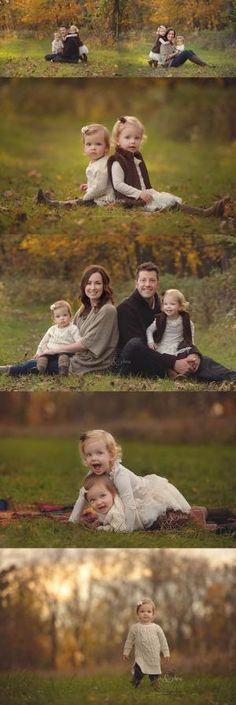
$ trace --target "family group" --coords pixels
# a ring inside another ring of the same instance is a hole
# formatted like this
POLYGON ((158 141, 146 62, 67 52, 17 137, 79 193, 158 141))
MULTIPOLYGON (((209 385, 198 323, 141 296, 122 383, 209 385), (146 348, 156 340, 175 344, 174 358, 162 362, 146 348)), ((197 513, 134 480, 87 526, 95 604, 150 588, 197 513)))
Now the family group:
POLYGON ((52 42, 51 53, 45 56, 45 61, 68 63, 77 63, 80 61, 87 64, 88 56, 88 49, 86 45, 84 45, 79 35, 79 28, 75 25, 71 25, 68 29, 64 26, 60 27, 58 31, 54 33, 54 37, 52 42))
POLYGON ((199 66, 211 66, 201 59, 190 49, 185 49, 184 40, 184 36, 176 36, 176 32, 174 28, 170 27, 168 28, 164 25, 160 25, 157 30, 155 43, 149 55, 149 65, 154 68, 161 67, 167 68, 172 67, 178 67, 184 64, 187 60, 199 66))
POLYGON ((54 200, 40 188, 37 197, 38 203, 57 208, 64 207, 68 208, 82 206, 108 206, 115 203, 121 204, 126 208, 141 208, 150 213, 177 208, 191 215, 223 217, 225 207, 229 200, 228 196, 221 198, 211 206, 206 208, 191 206, 183 202, 182 198, 171 193, 160 192, 152 188, 147 167, 140 151, 140 147, 146 138, 144 125, 134 116, 121 116, 115 123, 112 130, 111 141, 115 149, 114 153, 109 157, 110 143, 110 137, 108 129, 103 125, 96 123, 82 127, 82 141, 85 154, 90 161, 86 171, 87 182, 80 185, 81 197, 67 200, 54 200))
POLYGON ((115 373, 125 377, 134 376, 156 379, 168 376, 173 379, 193 377, 196 381, 207 382, 236 381, 236 372, 225 367, 211 358, 202 354, 194 344, 194 327, 187 310, 188 304, 183 293, 176 289, 168 289, 161 298, 158 294, 159 282, 159 269, 154 262, 144 262, 137 268, 134 292, 115 308, 109 275, 102 265, 89 265, 83 272, 80 285, 80 296, 81 306, 73 318, 70 303, 62 299, 55 302, 51 305, 53 324, 47 331, 39 344, 34 358, 23 363, 2 365, 0 369, 0 373, 18 376, 34 373, 60 374, 115 373))

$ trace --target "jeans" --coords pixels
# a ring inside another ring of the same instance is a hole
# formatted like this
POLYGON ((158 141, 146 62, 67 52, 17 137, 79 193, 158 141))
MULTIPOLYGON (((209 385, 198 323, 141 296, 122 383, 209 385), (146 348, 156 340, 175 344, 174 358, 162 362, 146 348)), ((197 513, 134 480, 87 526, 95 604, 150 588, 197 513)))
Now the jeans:
POLYGON ((183 64, 194 55, 194 52, 191 50, 185 50, 181 52, 171 60, 171 64, 169 65, 176 67, 180 66, 183 64))
POLYGON ((136 375, 146 378, 158 378, 156 377, 164 378, 166 374, 168 367, 172 368, 176 359, 176 356, 168 355, 163 355, 148 348, 147 344, 139 338, 133 338, 126 343, 121 353, 120 362, 120 366, 117 372, 122 376, 136 375))
MULTIPOLYGON (((137 687, 143 678, 145 674, 144 675, 140 667, 136 662, 134 665, 133 684, 137 687)), ((156 674, 149 674, 148 673, 150 682, 153 682, 157 680, 158 679, 158 675, 156 674)))
MULTIPOLYGON (((32 359, 25 362, 13 365, 11 365, 10 370, 10 375, 15 377, 20 376, 31 374, 38 374, 37 365, 37 360, 32 359)), ((48 375, 59 374, 58 365, 58 355, 51 355, 48 362, 47 373, 48 375)))

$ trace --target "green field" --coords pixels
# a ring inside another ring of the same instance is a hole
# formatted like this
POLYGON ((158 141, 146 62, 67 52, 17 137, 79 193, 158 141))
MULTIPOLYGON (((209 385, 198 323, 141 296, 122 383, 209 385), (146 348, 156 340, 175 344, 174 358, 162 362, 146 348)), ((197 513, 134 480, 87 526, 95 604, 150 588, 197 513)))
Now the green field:
MULTIPOLYGON (((28 77, 77 78, 103 76, 115 76, 118 72, 118 51, 112 47, 104 48, 97 47, 94 38, 91 38, 91 44, 92 48, 89 54, 89 59, 87 64, 77 63, 79 64, 59 64, 45 61, 44 56, 51 53, 51 38, 45 39, 11 38, 7 38, 1 41, 0 54, 0 76, 5 78, 14 77, 28 77)), ((90 46, 89 37, 86 41, 90 46)))
POLYGON ((68 705, 113 705, 116 701, 121 705, 148 704, 170 705, 174 702, 184 705, 235 705, 235 676, 208 676, 204 675, 188 676, 163 676, 160 681, 160 691, 152 691, 147 679, 142 683, 138 690, 133 690, 130 684, 128 674, 121 676, 73 676, 69 677, 61 676, 42 676, 27 672, 0 676, 0 705, 19 705, 68 705))
MULTIPOLYGON (((202 445, 167 445, 127 441, 121 444, 124 448, 124 463, 138 474, 156 473, 169 479, 193 505, 214 506, 228 506, 234 509, 235 482, 232 468, 235 464, 235 448, 231 445, 214 444, 202 445)), ((11 497, 15 503, 31 503, 38 501, 53 503, 73 504, 78 495, 78 491, 83 482, 85 472, 78 460, 77 440, 57 438, 17 438, 1 438, 1 497, 11 497)), ((176 531, 144 532, 136 532, 128 534, 109 534, 83 528, 79 525, 63 524, 52 520, 35 518, 14 521, 1 532, 1 547, 80 547, 89 548, 118 547, 137 548, 172 547, 235 547, 235 537, 215 535, 192 526, 176 531)))
POLYGON ((220 77, 232 77, 236 75, 235 58, 235 48, 232 43, 227 47, 214 47, 214 42, 211 38, 211 32, 208 32, 209 42, 209 48, 205 37, 201 44, 201 35, 198 40, 193 35, 185 38, 185 48, 194 51, 204 61, 211 65, 203 67, 194 64, 188 61, 180 67, 161 68, 151 68, 148 63, 149 53, 154 42, 145 38, 138 39, 120 43, 119 50, 119 74, 122 76, 139 76, 164 78, 181 77, 200 77, 204 78, 209 77, 215 78, 220 77))

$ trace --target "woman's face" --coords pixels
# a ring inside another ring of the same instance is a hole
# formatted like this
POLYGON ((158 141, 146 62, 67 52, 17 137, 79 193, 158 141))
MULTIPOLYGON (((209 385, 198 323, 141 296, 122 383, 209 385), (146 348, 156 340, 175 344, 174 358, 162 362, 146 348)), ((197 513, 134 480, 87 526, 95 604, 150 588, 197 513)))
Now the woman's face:
POLYGON ((95 306, 99 301, 103 293, 104 289, 103 283, 102 276, 100 272, 95 272, 90 275, 90 276, 86 285, 85 286, 85 293, 88 298, 89 299, 92 306, 95 306))
POLYGON ((167 35, 167 40, 172 43, 174 42, 175 38, 175 32, 172 30, 171 30, 167 33, 166 37, 167 35))

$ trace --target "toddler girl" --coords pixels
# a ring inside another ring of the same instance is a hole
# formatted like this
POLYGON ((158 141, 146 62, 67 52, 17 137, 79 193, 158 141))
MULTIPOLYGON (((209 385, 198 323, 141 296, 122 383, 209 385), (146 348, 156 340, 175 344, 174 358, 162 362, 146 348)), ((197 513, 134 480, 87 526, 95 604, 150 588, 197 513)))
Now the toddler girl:
MULTIPOLYGON (((61 375, 68 375, 69 369, 69 365, 71 354, 66 354, 66 346, 79 341, 81 336, 80 336, 78 328, 72 321, 72 312, 70 304, 64 300, 59 300, 52 304, 50 308, 54 324, 48 329, 39 344, 34 359, 37 359, 37 371, 42 374, 47 371, 48 359, 47 350, 53 351, 55 349, 60 345, 65 345, 65 353, 57 354, 59 373, 61 375)), ((5 366, 1 366, 0 371, 10 374, 12 365, 7 365, 5 366)), ((18 375, 20 368, 24 369, 26 363, 22 363, 22 365, 17 365, 18 369, 18 375)), ((50 359, 52 356, 50 353, 50 359)))
POLYGON ((187 311, 189 305, 182 292, 176 289, 169 289, 164 294, 162 305, 162 312, 156 315, 155 319, 146 330, 148 347, 161 353, 166 353, 176 355, 179 350, 179 345, 182 343, 189 346, 193 345, 194 330, 194 326, 187 311))
MULTIPOLYGON (((110 477, 106 473, 101 477, 93 473, 85 479, 83 490, 85 498, 97 515, 99 521, 99 525, 95 527, 99 530, 121 532, 127 532, 127 527, 125 517, 125 513, 124 506, 110 477)), ((143 530, 144 527, 137 511, 135 513, 134 530, 143 530)))
POLYGON ((156 35, 156 40, 154 45, 152 49, 149 54, 149 60, 148 62, 150 66, 154 66, 156 68, 158 65, 160 61, 160 48, 162 43, 165 43, 166 40, 164 38, 166 34, 167 28, 165 25, 160 25, 157 29, 156 35))
POLYGON ((82 127, 81 131, 83 144, 84 148, 84 152, 89 159, 89 164, 86 170, 87 184, 80 184, 80 191, 84 193, 83 198, 79 198, 70 200, 62 201, 51 199, 40 189, 38 193, 37 201, 54 207, 63 206, 97 205, 102 206, 114 202, 114 195, 111 183, 108 174, 107 164, 110 145, 110 140, 109 133, 106 127, 100 124, 90 124, 90 125, 82 127))
POLYGON ((210 208, 205 209, 203 208, 191 207, 183 203, 181 198, 172 194, 164 192, 159 192, 152 189, 147 168, 142 155, 139 150, 145 138, 144 127, 140 121, 134 116, 125 116, 118 119, 113 127, 112 136, 112 140, 116 147, 115 154, 108 159, 108 170, 114 190, 116 198, 128 207, 137 206, 143 206, 146 211, 160 211, 168 208, 177 207, 191 214, 207 216, 222 216, 227 198, 222 199, 210 208))
MULTIPOLYGON (((127 531, 133 531, 137 520, 137 509, 140 516, 144 529, 149 528, 156 521, 158 517, 165 514, 168 509, 179 510, 185 513, 189 513, 191 508, 181 493, 166 479, 154 474, 143 476, 138 476, 121 464, 122 451, 111 434, 103 430, 91 430, 82 435, 80 439, 80 451, 82 460, 89 469, 88 478, 92 473, 98 476, 108 475, 113 482, 123 504, 127 531)), ((84 486, 80 491, 79 495, 69 519, 73 523, 78 522, 85 506, 84 486)))
POLYGON ((176 38, 176 50, 179 52, 181 52, 185 50, 184 37, 180 35, 179 34, 176 38))
POLYGON ((168 644, 164 633, 161 627, 154 622, 155 616, 155 605, 151 599, 145 598, 137 603, 136 612, 137 618, 137 622, 131 626, 124 646, 123 655, 123 660, 129 660, 132 649, 134 649, 134 660, 132 684, 136 689, 145 675, 148 675, 153 688, 158 690, 158 679, 161 672, 161 661, 160 657, 163 653, 164 660, 168 660, 170 655, 168 644))
POLYGON ((54 38, 52 42, 52 53, 53 55, 57 54, 61 54, 63 50, 63 43, 60 32, 55 32, 54 34, 54 38))

